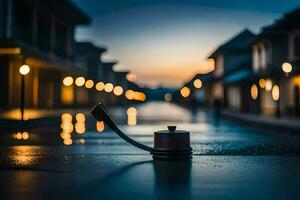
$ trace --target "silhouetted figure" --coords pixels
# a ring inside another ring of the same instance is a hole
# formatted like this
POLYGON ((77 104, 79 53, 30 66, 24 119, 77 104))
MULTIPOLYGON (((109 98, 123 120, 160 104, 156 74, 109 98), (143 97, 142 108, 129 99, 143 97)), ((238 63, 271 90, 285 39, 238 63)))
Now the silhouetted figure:
POLYGON ((215 123, 218 127, 219 125, 220 118, 221 112, 221 101, 218 97, 216 100, 215 98, 214 105, 214 117, 215 123))

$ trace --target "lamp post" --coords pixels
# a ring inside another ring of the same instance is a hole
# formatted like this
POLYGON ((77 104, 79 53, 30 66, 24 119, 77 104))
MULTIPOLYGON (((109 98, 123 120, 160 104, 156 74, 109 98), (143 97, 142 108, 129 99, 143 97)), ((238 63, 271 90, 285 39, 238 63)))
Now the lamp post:
MULTIPOLYGON (((282 70, 284 73, 286 78, 285 79, 287 80, 289 76, 290 73, 292 72, 293 68, 292 64, 288 62, 284 62, 283 64, 282 62, 282 70)), ((284 80, 283 84, 286 85, 285 81, 284 80)), ((278 102, 279 104, 279 101, 278 102)))
POLYGON ((19 73, 21 74, 21 90, 20 101, 21 117, 21 121, 24 121, 24 114, 25 98, 25 77, 30 71, 30 67, 27 65, 26 64, 22 65, 19 69, 19 73))

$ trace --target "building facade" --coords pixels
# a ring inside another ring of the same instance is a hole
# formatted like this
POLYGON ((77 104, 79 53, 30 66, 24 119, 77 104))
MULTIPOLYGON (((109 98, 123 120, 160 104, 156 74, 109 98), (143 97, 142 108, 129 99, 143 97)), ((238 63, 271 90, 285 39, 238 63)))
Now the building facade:
POLYGON ((25 103, 27 107, 38 108, 56 108, 76 102, 75 95, 75 89, 64 90, 62 83, 63 77, 68 75, 81 76, 85 74, 85 70, 76 64, 75 59, 75 47, 74 34, 76 25, 86 25, 90 23, 90 18, 75 5, 71 1, 63 0, 0 0, 0 56, 1 70, 0 79, 2 87, 1 92, 1 100, 0 104, 1 108, 10 108, 17 107, 20 102, 20 98, 21 76, 19 72, 20 65, 29 65, 30 71, 25 77, 25 88, 26 94, 25 103))

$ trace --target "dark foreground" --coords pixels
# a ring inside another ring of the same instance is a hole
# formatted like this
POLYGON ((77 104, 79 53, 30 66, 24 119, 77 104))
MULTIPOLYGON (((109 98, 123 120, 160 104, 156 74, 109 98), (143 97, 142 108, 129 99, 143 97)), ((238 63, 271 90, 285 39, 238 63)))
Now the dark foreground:
MULTIPOLYGON (((16 139, 16 133, 9 133, 3 132, 0 137, 0 189, 1 199, 126 199, 273 199, 298 199, 300 195, 300 136, 296 134, 275 133, 257 130, 226 121, 221 121, 218 126, 207 113, 201 112, 192 116, 192 123, 183 110, 175 110, 172 106, 172 111, 178 114, 181 120, 175 121, 176 115, 172 115, 173 124, 179 125, 179 129, 186 129, 191 131, 191 137, 194 153, 192 162, 154 162, 148 154, 129 145, 108 130, 103 133, 89 131, 84 134, 72 133, 72 145, 66 147, 61 140, 59 130, 30 131, 28 140, 16 139)), ((153 131, 164 129, 169 122, 148 122, 144 120, 144 124, 131 127, 125 126, 120 127, 132 137, 149 146, 153 146, 153 131)), ((155 110, 156 115, 158 110, 165 110, 161 108, 155 110)))

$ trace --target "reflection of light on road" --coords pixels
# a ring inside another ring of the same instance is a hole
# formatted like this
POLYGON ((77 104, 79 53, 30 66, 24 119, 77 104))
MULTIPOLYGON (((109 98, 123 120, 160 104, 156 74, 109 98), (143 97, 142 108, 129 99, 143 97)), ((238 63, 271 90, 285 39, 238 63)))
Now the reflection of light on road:
POLYGON ((29 133, 25 131, 23 132, 19 132, 13 135, 14 138, 20 140, 24 139, 22 140, 28 140, 29 138, 29 133))
MULTIPOLYGON (((63 140, 63 143, 66 145, 71 145, 73 143, 71 137, 71 135, 73 131, 74 127, 72 123, 72 115, 68 113, 63 113, 61 117, 61 125, 62 131, 60 135, 63 140)), ((75 116, 78 118, 80 118, 80 116, 75 116)))
POLYGON ((35 154, 36 148, 37 147, 27 146, 14 146, 16 147, 12 147, 9 153, 9 162, 13 164, 15 167, 15 165, 18 166, 18 165, 23 166, 31 166, 37 164, 38 164, 39 161, 41 157, 40 156, 35 154))
POLYGON ((81 134, 85 133, 85 115, 82 113, 77 113, 75 117, 76 121, 75 125, 75 129, 76 133, 81 134))
POLYGON ((28 132, 23 132, 22 134, 22 138, 25 140, 26 140, 30 137, 29 136, 28 132))
POLYGON ((80 140, 79 138, 79 143, 81 144, 85 144, 85 139, 81 138, 80 140))
POLYGON ((103 132, 105 128, 105 125, 103 121, 97 121, 96 124, 96 128, 98 132, 103 132))
POLYGON ((132 107, 131 107, 127 109, 128 121, 128 125, 133 126, 137 124, 137 119, 136 114, 137 116, 137 112, 136 108, 132 107))
POLYGON ((66 139, 62 141, 64 142, 63 143, 66 145, 71 145, 73 143, 72 139, 66 139))

